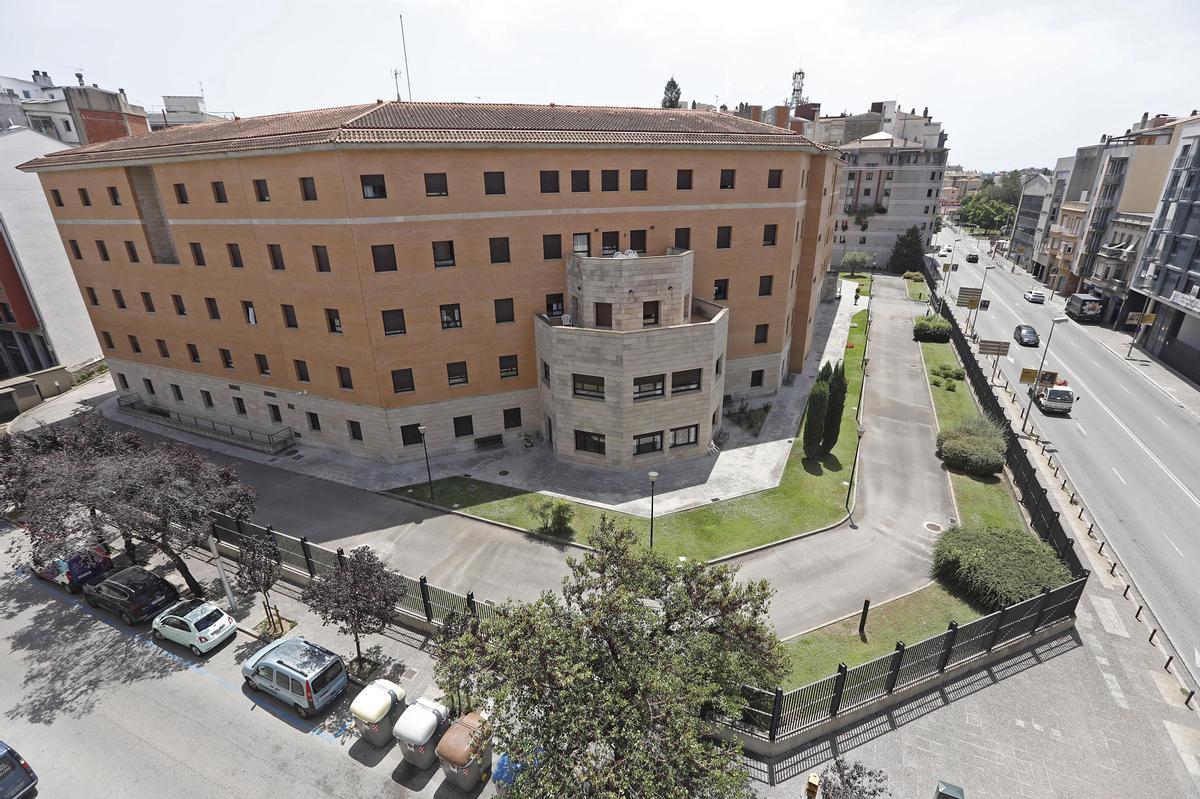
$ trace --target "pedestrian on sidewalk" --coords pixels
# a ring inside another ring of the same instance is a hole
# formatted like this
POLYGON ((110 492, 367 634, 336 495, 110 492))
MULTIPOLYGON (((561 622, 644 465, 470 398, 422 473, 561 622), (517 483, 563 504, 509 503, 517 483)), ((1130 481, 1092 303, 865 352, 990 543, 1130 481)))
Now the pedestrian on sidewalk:
POLYGON ((861 287, 857 287, 855 291, 854 301, 854 305, 857 306, 861 293, 861 287))

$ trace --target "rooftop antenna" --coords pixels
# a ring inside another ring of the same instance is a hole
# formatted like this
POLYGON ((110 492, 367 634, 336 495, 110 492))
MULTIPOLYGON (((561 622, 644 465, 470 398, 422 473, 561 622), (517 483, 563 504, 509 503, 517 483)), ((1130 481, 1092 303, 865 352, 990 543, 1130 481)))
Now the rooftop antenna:
POLYGON ((402 100, 399 87, 398 79, 400 74, 399 70, 395 68, 392 70, 395 84, 396 98, 398 102, 402 100))
POLYGON ((200 96, 203 101, 205 98, 204 88, 203 83, 201 80, 199 83, 200 96))
POLYGON ((804 96, 803 90, 803 86, 805 78, 805 73, 802 68, 798 68, 793 74, 792 79, 792 91, 789 104, 791 107, 796 108, 808 102, 808 98, 804 96))
POLYGON ((404 69, 410 102, 412 101, 411 80, 407 58, 407 52, 403 18, 403 14, 399 14, 400 18, 402 37, 402 44, 405 68, 404 69))

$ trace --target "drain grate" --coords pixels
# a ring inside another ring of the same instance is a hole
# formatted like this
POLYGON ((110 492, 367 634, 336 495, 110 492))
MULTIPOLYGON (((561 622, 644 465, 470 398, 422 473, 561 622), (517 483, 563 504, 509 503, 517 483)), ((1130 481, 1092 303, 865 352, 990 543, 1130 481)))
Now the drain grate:
POLYGON ((500 470, 498 473, 499 476, 507 476, 509 475, 509 471, 507 470, 500 470))
POLYGON ((933 522, 929 522, 925 524, 926 528, 932 532, 941 532, 943 528, 938 524, 933 522))

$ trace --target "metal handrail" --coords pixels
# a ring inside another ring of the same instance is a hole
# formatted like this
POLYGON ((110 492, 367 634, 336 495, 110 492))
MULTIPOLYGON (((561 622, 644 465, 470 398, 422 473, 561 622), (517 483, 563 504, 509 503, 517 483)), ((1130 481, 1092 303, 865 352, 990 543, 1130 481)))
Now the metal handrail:
POLYGON ((147 404, 138 392, 124 395, 118 399, 118 406, 132 408, 168 418, 192 426, 199 430, 206 430, 252 441, 260 441, 272 445, 289 440, 295 436, 293 430, 288 426, 266 433, 249 428, 199 416, 179 412, 172 409, 147 404))

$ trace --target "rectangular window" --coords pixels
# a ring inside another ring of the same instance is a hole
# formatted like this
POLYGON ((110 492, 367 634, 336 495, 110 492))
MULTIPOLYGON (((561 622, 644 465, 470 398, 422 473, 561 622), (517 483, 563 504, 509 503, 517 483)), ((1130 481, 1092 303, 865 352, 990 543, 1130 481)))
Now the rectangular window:
POLYGON ((375 199, 387 199, 387 194, 386 183, 384 175, 378 174, 371 175, 361 175, 360 178, 361 189, 363 198, 368 200, 375 199))
POLYGON ((430 197, 439 196, 448 196, 448 185, 446 173, 424 173, 424 180, 426 195, 430 197))
POLYGON ((494 299, 495 321, 498 323, 504 323, 515 321, 513 298, 494 299))
POLYGON ((53 203, 56 207, 64 207, 64 203, 62 198, 61 193, 58 189, 51 189, 50 191, 53 203))
POLYGON ((407 446, 414 445, 422 442, 423 436, 419 424, 409 424, 401 426, 402 445, 407 446))
POLYGON ((318 414, 310 411, 311 412, 306 412, 306 416, 309 428, 312 431, 317 432, 321 431, 321 423, 318 414))
POLYGON ((347 425, 349 437, 353 440, 362 441, 363 437, 360 422, 352 420, 347 420, 347 425))
POLYGON ((217 301, 215 298, 207 297, 205 300, 207 311, 210 319, 217 320, 221 318, 217 301))
POLYGON ((68 241, 68 245, 71 251, 73 258, 77 260, 82 260, 82 253, 77 240, 69 239, 68 241))
POLYGON ((169 359, 170 357, 169 349, 166 341, 162 339, 156 339, 156 344, 160 357, 164 359, 169 359))
POLYGON ((674 234, 674 245, 677 249, 684 250, 690 250, 690 228, 676 228, 674 234))
POLYGON ((602 256, 610 256, 616 254, 620 248, 620 235, 619 231, 605 231, 601 233, 602 241, 602 256))
POLYGON ((506 193, 505 177, 505 173, 501 171, 491 171, 489 172, 484 172, 484 186, 486 195, 502 195, 506 193))
POLYGON ((766 343, 768 340, 768 336, 769 324, 759 324, 755 326, 754 343, 757 344, 766 343))
POLYGON ((184 205, 189 203, 189 198, 185 183, 181 183, 174 183, 174 191, 178 204, 184 205))
POLYGON ((236 243, 227 243, 227 251, 231 268, 244 268, 244 262, 240 250, 240 246, 236 243))
POLYGON ((131 263, 139 263, 140 259, 134 242, 130 240, 124 242, 127 253, 128 259, 131 263))
POLYGON ((374 269, 375 272, 393 272, 398 270, 395 248, 393 244, 371 245, 371 251, 374 269))
POLYGON ((448 382, 449 386, 464 385, 468 384, 468 377, 467 364, 463 361, 446 363, 448 382))
POLYGON ((277 244, 268 244, 269 261, 273 270, 280 271, 285 269, 285 263, 281 245, 277 244))
POLYGON ((331 266, 327 246, 323 245, 312 245, 312 250, 314 261, 316 271, 326 273, 331 271, 331 266))
POLYGON ((439 310, 442 329, 462 328, 462 321, 460 305, 456 303, 441 305, 439 310))
POLYGON ((490 259, 492 264, 510 263, 510 250, 508 237, 495 237, 489 239, 489 243, 490 259))
POLYGON ((338 309, 326 308, 325 313, 327 321, 327 329, 332 334, 342 334, 343 328, 338 309))
POLYGON ((346 390, 353 390, 353 384, 352 373, 350 367, 340 366, 335 366, 339 387, 346 390))
POLYGON ((403 368, 391 370, 391 375, 394 393, 398 394, 403 393, 411 392, 415 390, 413 372, 411 368, 403 368))
POLYGON ((630 171, 630 191, 646 191, 648 184, 648 172, 644 169, 634 169, 630 171))
POLYGON ((522 427, 521 410, 519 406, 514 408, 508 408, 503 410, 503 418, 505 430, 522 427))
POLYGON ((634 392, 633 396, 634 400, 638 400, 665 396, 665 374, 652 375, 639 377, 634 378, 634 392))
POLYGON ((510 355, 499 356, 499 370, 501 378, 512 378, 518 376, 518 356, 514 354, 510 355))
POLYGON ((642 323, 644 327, 658 325, 659 323, 659 301, 642 302, 643 309, 642 312, 642 323))
POLYGON ((647 247, 647 230, 631 230, 629 234, 629 241, 630 249, 644 255, 647 247))
POLYGON ((663 447, 663 436, 662 431, 654 432, 636 435, 634 439, 634 454, 637 455, 661 451, 663 447))
POLYGON ((222 348, 219 349, 219 355, 224 369, 234 369, 234 364, 232 355, 230 350, 222 348))
POLYGON ((402 335, 406 333, 405 315, 403 309, 388 309, 382 311, 382 319, 385 336, 402 335))
POLYGON ((148 378, 143 378, 143 383, 146 390, 148 394, 152 395, 156 395, 156 391, 152 381, 148 378))
POLYGON ((599 376, 573 374, 573 395, 579 397, 598 399, 604 399, 604 378, 599 376))
POLYGON ((442 268, 455 266, 454 246, 453 241, 435 241, 432 243, 433 259, 435 268, 442 268))
POLYGON ((722 169, 720 173, 720 189, 735 189, 735 176, 736 170, 732 169, 722 169))
POLYGON ((271 372, 270 371, 269 363, 266 355, 262 354, 256 354, 254 355, 257 370, 260 375, 269 376, 271 372))
POLYGON ((693 186, 693 170, 689 169, 677 169, 677 190, 691 190, 693 186))
POLYGON ((79 188, 78 191, 82 205, 86 207, 91 206, 90 194, 86 188, 79 188))
POLYGON ((313 177, 299 177, 300 194, 303 202, 316 201, 318 198, 315 180, 313 177))
POLYGON ((184 402, 184 399, 181 388, 178 384, 171 384, 172 393, 175 400, 180 402, 184 402))
POLYGON ((605 436, 601 434, 579 430, 575 430, 575 447, 577 451, 582 451, 605 455, 605 436))
POLYGON ((108 186, 107 190, 111 205, 115 206, 119 206, 122 204, 117 186, 108 186))
POLYGON ((186 316, 186 307, 182 296, 177 294, 172 295, 172 300, 175 311, 178 316, 186 316))
POLYGON ((282 423, 282 416, 280 406, 276 404, 269 403, 267 404, 270 419, 272 422, 277 424, 282 423))
POLYGON ((257 325, 257 321, 256 312, 252 301, 242 301, 243 314, 245 322, 249 325, 257 325))
POLYGON ((598 302, 594 304, 595 322, 595 326, 601 328, 612 328, 613 324, 612 317, 612 303, 606 303, 598 302))
POLYGON ((590 233, 575 233, 572 237, 572 252, 578 255, 586 257, 590 255, 590 233))
POLYGON ((125 375, 121 373, 117 373, 118 382, 122 389, 127 390, 129 389, 129 384, 127 379, 125 375))
POLYGON ((601 170, 601 187, 602 191, 619 191, 619 170, 601 170))
POLYGON ((115 304, 118 309, 124 309, 127 307, 121 290, 117 289, 112 289, 115 304))
POLYGON ((105 242, 101 240, 96 240, 95 244, 101 261, 106 262, 110 261, 110 256, 105 242))
POLYGON ((562 250, 561 235, 557 234, 543 235, 543 256, 545 260, 554 260, 562 257, 562 250))
POLYGON ((105 348, 110 350, 116 348, 112 338, 111 334, 107 331, 101 331, 101 337, 105 348))
POLYGON ((202 244, 198 242, 190 242, 189 247, 193 261, 195 266, 201 267, 206 266, 206 259, 203 250, 202 244))
POLYGON ((237 414, 243 416, 247 415, 247 411, 244 399, 240 397, 233 397, 233 403, 237 414))
POLYGON ((765 224, 763 231, 763 246, 775 246, 777 238, 777 224, 765 224))
POLYGON ((270 197, 268 183, 266 179, 253 179, 253 186, 257 202, 270 202, 270 197))
POLYGON ((284 322, 286 328, 298 328, 298 322, 294 306, 289 304, 281 304, 281 311, 284 322))
POLYGON ((210 392, 206 390, 200 390, 201 397, 203 406, 207 408, 213 408, 214 404, 212 396, 210 392))
POLYGON ((228 203, 228 199, 225 187, 223 181, 211 181, 211 187, 215 203, 220 204, 228 203))
POLYGON ((731 226, 717 226, 717 233, 716 248, 720 249, 731 248, 731 243, 732 230, 731 226))
POLYGON ((187 343, 186 346, 188 353, 190 362, 198 364, 201 363, 198 347, 192 343, 187 343))
POLYGON ((571 188, 572 192, 586 192, 590 191, 590 172, 587 170, 571 170, 571 188))
POLYGON ((545 295, 546 301, 546 315, 553 318, 560 317, 564 314, 563 294, 558 293, 556 294, 549 294, 545 295))
POLYGON ((98 306, 99 304, 98 298, 94 289, 94 288, 89 286, 85 288, 85 292, 88 298, 90 304, 94 306, 98 306))
POLYGON ((297 381, 300 382, 306 383, 310 382, 310 375, 306 361, 297 359, 298 360, 294 360, 294 367, 296 374, 297 381))
POLYGON ((716 359, 714 369, 714 373, 718 376, 722 374, 723 362, 723 356, 720 356, 716 359))
POLYGON ((686 427, 672 428, 671 433, 671 446, 676 447, 697 444, 699 425, 691 425, 686 427))
POLYGON ((783 169, 770 169, 768 172, 768 176, 767 189, 780 189, 782 186, 783 169))
POLYGON ((152 296, 149 292, 141 292, 140 295, 143 303, 144 309, 147 313, 155 313, 155 307, 152 296))
POLYGON ((672 395, 682 393, 697 391, 701 390, 701 369, 697 369, 683 370, 672 373, 672 395))
POLYGON ((759 277, 759 296, 769 296, 772 294, 773 286, 773 275, 764 275, 759 277))
POLYGON ((453 422, 455 437, 464 437, 473 435, 474 433, 472 416, 466 415, 462 416, 454 417, 453 422))
POLYGON ((540 189, 541 193, 560 193, 559 171, 551 171, 544 170, 540 172, 540 189))

